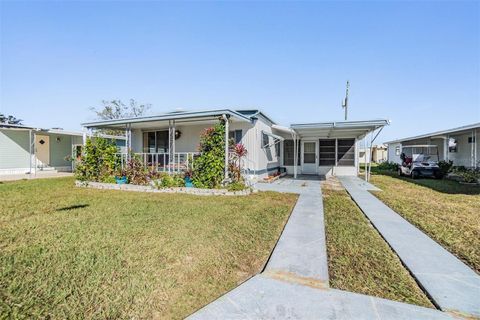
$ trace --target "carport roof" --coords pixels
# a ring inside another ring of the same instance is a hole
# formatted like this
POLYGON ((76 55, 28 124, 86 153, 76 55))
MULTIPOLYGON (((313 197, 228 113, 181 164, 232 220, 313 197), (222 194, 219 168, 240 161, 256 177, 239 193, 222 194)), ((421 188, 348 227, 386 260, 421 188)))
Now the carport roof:
POLYGON ((392 140, 384 143, 388 144, 395 143, 406 141, 419 139, 432 137, 441 136, 454 133, 458 133, 464 131, 480 128, 480 122, 472 124, 463 126, 445 130, 438 131, 430 133, 414 136, 401 139, 392 140))
POLYGON ((390 120, 381 119, 379 120, 353 121, 327 122, 317 123, 292 124, 291 128, 303 138, 311 137, 338 138, 357 138, 365 136, 367 133, 383 127, 390 124, 390 120))

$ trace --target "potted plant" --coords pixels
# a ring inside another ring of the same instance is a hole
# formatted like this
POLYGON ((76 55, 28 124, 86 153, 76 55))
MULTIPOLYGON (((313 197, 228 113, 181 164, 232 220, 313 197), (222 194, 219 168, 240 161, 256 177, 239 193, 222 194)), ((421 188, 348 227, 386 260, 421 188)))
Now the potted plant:
POLYGON ((192 177, 192 170, 186 170, 185 173, 184 177, 185 187, 194 187, 192 177))
POLYGON ((128 183, 126 171, 123 169, 119 169, 115 176, 115 180, 117 184, 126 184, 128 183))

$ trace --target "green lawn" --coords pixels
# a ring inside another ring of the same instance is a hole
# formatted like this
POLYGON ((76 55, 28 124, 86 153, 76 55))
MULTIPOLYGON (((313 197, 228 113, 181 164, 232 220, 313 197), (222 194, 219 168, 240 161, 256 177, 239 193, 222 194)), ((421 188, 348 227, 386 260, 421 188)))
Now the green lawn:
POLYGON ((324 206, 329 267, 330 285, 335 288, 428 307, 433 306, 395 254, 370 223, 346 192, 337 185, 334 190, 326 182, 322 189, 324 200, 324 206))
POLYGON ((384 191, 374 192, 376 196, 394 210, 468 264, 473 269, 480 273, 480 187, 476 186, 462 185, 455 181, 444 180, 400 178, 392 175, 376 173, 372 175, 371 182, 384 191))
POLYGON ((245 197, 211 197, 187 195, 155 194, 75 188, 73 178, 62 178, 4 183, 0 184, 1 213, 0 220, 0 318, 182 318, 211 301, 261 270, 278 238, 296 200, 296 195, 260 193, 245 197))

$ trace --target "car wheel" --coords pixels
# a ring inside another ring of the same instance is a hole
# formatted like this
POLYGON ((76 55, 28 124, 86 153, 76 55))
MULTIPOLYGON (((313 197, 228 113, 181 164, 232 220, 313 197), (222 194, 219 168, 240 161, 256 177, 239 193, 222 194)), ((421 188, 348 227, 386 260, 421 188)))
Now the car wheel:
POLYGON ((417 179, 419 177, 419 173, 416 171, 412 171, 411 174, 412 179, 417 179))

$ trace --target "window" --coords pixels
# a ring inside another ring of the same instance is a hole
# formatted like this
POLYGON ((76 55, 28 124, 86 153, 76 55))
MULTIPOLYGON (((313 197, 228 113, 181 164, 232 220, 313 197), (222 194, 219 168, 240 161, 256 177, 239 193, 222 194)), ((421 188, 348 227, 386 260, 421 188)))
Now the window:
MULTIPOLYGON (((292 140, 284 140, 283 161, 284 159, 283 164, 286 166, 293 166, 294 164, 294 141, 292 140)), ((298 147, 297 164, 300 165, 300 144, 298 144, 298 147)))
POLYGON ((269 136, 264 133, 262 133, 262 148, 264 148, 268 147, 269 143, 269 136))
POLYGON ((468 137, 468 143, 475 143, 475 137, 468 137))
POLYGON ((335 139, 320 139, 319 142, 319 166, 334 166, 335 164, 335 139))
POLYGON ((229 131, 229 139, 233 139, 234 140, 236 144, 241 143, 242 135, 242 130, 235 130, 233 131, 229 131))
POLYGON ((354 166, 355 164, 355 139, 338 139, 337 142, 337 165, 340 166, 354 166))
POLYGON ((143 132, 143 153, 168 153, 168 131, 153 131, 149 132, 143 132))
POLYGON ((395 155, 400 156, 401 152, 400 146, 397 146, 395 149, 395 155))
POLYGON ((457 140, 453 138, 449 138, 448 144, 448 148, 450 153, 456 153, 457 151, 457 140))

